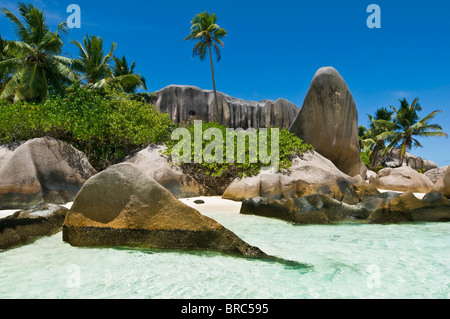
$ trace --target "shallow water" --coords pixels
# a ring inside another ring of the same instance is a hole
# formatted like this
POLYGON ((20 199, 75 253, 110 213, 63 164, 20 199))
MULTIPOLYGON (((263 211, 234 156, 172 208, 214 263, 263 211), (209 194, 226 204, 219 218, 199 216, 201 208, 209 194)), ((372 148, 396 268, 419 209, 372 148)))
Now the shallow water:
POLYGON ((215 298, 268 298, 450 298, 450 223, 385 225, 345 224, 329 226, 296 226, 282 221, 253 216, 216 212, 207 214, 234 232, 244 240, 271 255, 311 265, 311 268, 290 267, 284 264, 222 255, 217 253, 119 249, 73 248, 62 241, 62 234, 40 239, 32 244, 0 253, 0 298, 215 298))

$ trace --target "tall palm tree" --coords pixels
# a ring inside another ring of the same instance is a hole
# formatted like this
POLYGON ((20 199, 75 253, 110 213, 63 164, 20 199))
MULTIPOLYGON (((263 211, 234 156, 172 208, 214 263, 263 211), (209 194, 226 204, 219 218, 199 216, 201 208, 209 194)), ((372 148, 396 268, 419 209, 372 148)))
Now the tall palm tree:
POLYGON ((383 152, 385 154, 394 147, 400 148, 399 156, 402 160, 407 150, 411 150, 412 146, 419 147, 423 147, 417 138, 418 137, 428 137, 432 136, 443 137, 449 137, 446 133, 442 132, 442 127, 437 124, 430 123, 430 121, 434 119, 437 114, 443 112, 438 110, 437 110, 420 119, 418 112, 422 111, 422 108, 418 102, 419 98, 416 98, 410 106, 406 99, 400 100, 400 108, 398 109, 392 106, 391 107, 395 114, 394 121, 390 123, 386 122, 382 122, 388 130, 378 136, 387 140, 390 142, 383 152))
POLYGON ((20 15, 22 16, 24 23, 16 16, 4 7, 0 11, 13 23, 18 40, 14 41, 9 41, 4 49, 4 53, 9 57, 0 62, 0 69, 4 72, 10 72, 11 76, 4 86, 0 96, 2 98, 14 98, 15 101, 20 100, 41 100, 47 96, 50 91, 63 92, 66 86, 74 81, 76 77, 70 67, 72 60, 66 57, 60 56, 63 44, 63 36, 67 35, 69 29, 67 28, 66 23, 60 23, 55 33, 51 32, 42 11, 30 4, 19 3, 18 7, 20 15))
POLYGON ((217 62, 220 62, 221 57, 219 45, 223 48, 224 44, 221 39, 227 35, 227 31, 216 24, 217 18, 214 13, 210 15, 207 11, 196 15, 191 22, 191 34, 183 40, 193 40, 197 42, 193 50, 193 57, 198 56, 203 62, 207 53, 210 59, 212 78, 216 108, 218 104, 213 63, 212 56, 212 48, 213 48, 217 58, 217 62))
POLYGON ((145 78, 139 74, 135 74, 134 70, 137 62, 133 62, 131 66, 128 66, 128 62, 124 56, 120 59, 114 56, 115 63, 112 69, 113 75, 116 78, 118 78, 129 75, 135 75, 140 79, 141 83, 137 83, 126 85, 128 84, 123 84, 123 90, 127 93, 135 93, 141 86, 145 90, 147 90, 145 78))
POLYGON ((133 73, 129 73, 115 76, 112 69, 111 63, 114 59, 114 51, 117 47, 116 43, 112 43, 110 51, 105 56, 105 51, 103 47, 103 39, 97 36, 93 35, 92 36, 86 35, 83 40, 83 44, 78 41, 71 42, 79 48, 79 58, 74 61, 73 66, 74 70, 81 73, 88 86, 95 88, 103 88, 109 86, 115 86, 124 91, 131 87, 146 87, 142 77, 133 73))

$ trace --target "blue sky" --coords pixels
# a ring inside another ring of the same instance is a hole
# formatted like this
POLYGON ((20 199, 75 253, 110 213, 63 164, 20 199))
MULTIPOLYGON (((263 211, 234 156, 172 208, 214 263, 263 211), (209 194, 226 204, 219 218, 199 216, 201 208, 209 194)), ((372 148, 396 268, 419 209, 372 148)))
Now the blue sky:
MULTIPOLYGON (((219 25, 228 31, 221 60, 216 66, 216 81, 218 90, 235 97, 252 100, 285 98, 301 107, 310 83, 317 69, 324 66, 333 66, 341 73, 350 88, 358 108, 360 124, 367 125, 367 115, 381 107, 398 106, 398 99, 405 98, 410 102, 417 96, 423 108, 422 117, 435 110, 445 111, 437 116, 436 121, 443 126, 445 132, 450 133, 450 2, 431 0, 388 1, 376 0, 316 0, 202 1, 86 0, 39 0, 30 2, 41 7, 46 13, 49 25, 53 27, 67 19, 66 7, 73 2, 81 7, 81 29, 72 29, 64 52, 76 57, 77 51, 71 40, 81 40, 85 34, 94 34, 102 37, 109 48, 111 41, 118 43, 117 56, 125 55, 130 61, 137 61, 136 70, 146 77, 149 91, 156 91, 170 84, 194 85, 206 89, 212 89, 209 63, 192 58, 193 43, 182 41, 189 33, 190 21, 195 14, 205 11, 217 14, 219 25), (369 29, 365 23, 369 15, 366 11, 368 4, 377 3, 381 9, 381 29, 369 29)), ((424 149, 413 149, 412 153, 435 161, 439 166, 450 165, 450 139, 440 138, 421 139, 424 149)), ((14 33, 8 20, 0 16, 0 34, 7 39, 14 39, 14 33)), ((16 1, 0 0, 0 5, 15 11, 16 1)))

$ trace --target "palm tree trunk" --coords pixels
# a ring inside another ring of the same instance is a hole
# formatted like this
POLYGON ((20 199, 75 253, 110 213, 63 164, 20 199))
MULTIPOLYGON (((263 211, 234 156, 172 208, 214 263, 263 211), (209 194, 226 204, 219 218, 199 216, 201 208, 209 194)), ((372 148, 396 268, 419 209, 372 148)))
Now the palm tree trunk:
POLYGON ((212 46, 208 45, 210 61, 211 65, 212 76, 212 80, 214 93, 216 108, 217 111, 219 109, 218 104, 217 94, 216 90, 215 79, 213 63, 212 56, 211 47, 212 46))

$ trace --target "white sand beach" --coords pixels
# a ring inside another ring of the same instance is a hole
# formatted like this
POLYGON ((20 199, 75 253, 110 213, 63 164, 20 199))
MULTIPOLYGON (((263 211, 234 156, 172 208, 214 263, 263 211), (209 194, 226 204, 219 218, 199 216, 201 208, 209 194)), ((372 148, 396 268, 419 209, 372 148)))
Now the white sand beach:
POLYGON ((242 204, 241 202, 237 202, 230 200, 222 199, 219 195, 214 197, 204 197, 184 198, 179 200, 189 206, 197 210, 201 213, 205 213, 213 211, 227 212, 232 213, 239 214, 242 204), (204 204, 197 204, 193 202, 197 200, 201 200, 204 201, 204 204))

